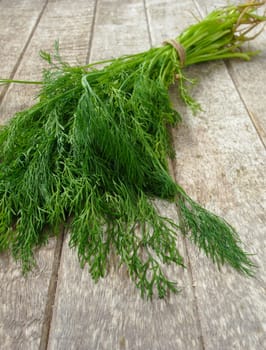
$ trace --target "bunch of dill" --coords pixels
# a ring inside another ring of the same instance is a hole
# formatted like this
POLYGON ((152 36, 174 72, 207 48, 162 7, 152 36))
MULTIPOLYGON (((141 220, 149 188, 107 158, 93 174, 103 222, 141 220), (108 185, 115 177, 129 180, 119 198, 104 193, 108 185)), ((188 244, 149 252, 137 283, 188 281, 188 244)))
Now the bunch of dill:
MULTIPOLYGON (((218 266, 227 263, 242 273, 252 276, 254 266, 247 253, 242 250, 237 232, 227 222, 195 203, 171 177, 168 168, 168 158, 173 156, 169 127, 181 121, 180 115, 173 109, 168 93, 169 86, 177 79, 180 94, 185 103, 195 111, 199 106, 190 96, 187 89, 187 80, 183 71, 185 67, 201 62, 234 57, 248 59, 256 53, 239 51, 240 46, 249 39, 247 33, 266 18, 257 14, 256 9, 263 4, 255 1, 248 4, 224 7, 213 12, 200 22, 188 28, 175 40, 167 41, 164 46, 141 53, 85 66, 71 67, 60 59, 57 46, 55 57, 43 51, 41 55, 51 66, 44 71, 42 82, 20 82, 40 84, 39 102, 27 110, 17 113, 11 121, 0 129, 0 250, 11 250, 14 257, 22 262, 24 272, 29 270, 34 262, 33 248, 46 243, 50 233, 57 234, 62 223, 68 222, 70 230, 70 245, 77 249, 81 266, 88 264, 91 275, 96 280, 106 275, 111 254, 116 253, 120 263, 126 265, 128 272, 143 296, 151 297, 156 289, 161 298, 169 291, 178 292, 176 282, 170 281, 163 271, 163 264, 175 263, 184 267, 183 260, 176 245, 176 235, 179 231, 192 239, 218 266), (178 208, 179 224, 159 215, 152 203, 152 198, 159 198, 174 202, 178 208), (97 69, 99 63, 104 67, 97 69)), ((16 82, 2 78, 1 83, 16 82)))

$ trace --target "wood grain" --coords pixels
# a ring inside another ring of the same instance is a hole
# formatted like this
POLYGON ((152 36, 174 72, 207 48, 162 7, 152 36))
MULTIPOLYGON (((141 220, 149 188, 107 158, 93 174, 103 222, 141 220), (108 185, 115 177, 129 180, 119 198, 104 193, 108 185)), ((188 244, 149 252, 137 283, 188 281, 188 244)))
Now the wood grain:
POLYGON ((174 141, 178 156, 176 164, 177 179, 192 197, 209 209, 224 217, 236 228, 248 251, 256 254, 253 259, 260 266, 255 279, 249 279, 239 275, 228 267, 224 267, 220 274, 215 266, 193 246, 188 243, 189 254, 192 266, 192 272, 198 304, 205 349, 256 349, 265 348, 265 332, 264 325, 266 317, 265 298, 265 185, 265 151, 223 62, 217 62, 212 64, 203 64, 189 70, 189 75, 198 78, 200 82, 194 90, 193 95, 201 104, 204 110, 195 117, 185 108, 180 108, 184 119, 183 125, 176 133, 174 141))
MULTIPOLYGON (((265 98, 257 99, 247 99, 245 89, 249 89, 257 83, 257 94, 261 95, 264 88, 263 72, 260 76, 261 65, 264 60, 265 48, 260 58, 254 58, 249 64, 250 69, 256 73, 257 79, 250 83, 246 81, 242 88, 236 90, 236 83, 227 71, 223 62, 201 65, 190 69, 190 76, 198 78, 200 82, 194 92, 194 97, 200 101, 204 111, 193 117, 186 108, 181 108, 184 119, 183 126, 176 132, 175 145, 178 156, 176 171, 178 179, 193 197, 211 210, 224 217, 236 227, 244 244, 244 248, 255 255, 253 259, 259 266, 256 277, 252 279, 244 278, 227 267, 223 268, 221 274, 204 255, 198 253, 188 242, 192 266, 193 278, 196 282, 196 291, 205 349, 258 349, 266 347, 266 334, 265 330, 266 312, 265 292, 266 282, 265 266, 266 230, 266 221, 265 217, 266 201, 265 194, 266 182, 265 175, 266 171, 265 152, 261 139, 262 134, 258 135, 253 122, 247 112, 247 106, 251 105, 259 111, 264 111, 266 107, 265 98)), ((200 2, 202 12, 213 9, 211 1, 200 2)), ((235 70, 240 61, 231 61, 230 64, 235 70)), ((260 112, 259 122, 263 122, 264 113, 260 112)), ((241 75, 245 75, 244 68, 241 75)))
POLYGON ((9 77, 17 63, 18 60, 28 40, 42 10, 46 2, 45 0, 38 0, 33 2, 26 0, 22 0, 18 2, 15 0, 2 0, 0 6, 1 6, 0 19, 0 30, 1 28, 0 37, 1 54, 0 67, 0 77, 9 77), (13 14, 16 13, 16 16, 13 14))
MULTIPOLYGON (((15 264, 11 257, 7 254, 1 254, 1 265, 0 274, 1 280, 0 293, 0 349, 31 349, 36 350, 39 346, 42 337, 41 347, 45 349, 48 334, 42 336, 42 332, 47 333, 49 329, 45 323, 49 320, 49 307, 52 295, 48 295, 48 291, 52 293, 54 280, 50 282, 51 276, 56 275, 52 272, 56 245, 55 239, 51 239, 48 245, 37 252, 37 268, 25 278, 21 276, 20 266, 15 264)), ((62 55, 69 61, 73 63, 75 59, 85 62, 92 20, 93 2, 89 8, 86 1, 79 0, 74 3, 69 1, 49 2, 42 16, 16 71, 15 79, 40 79, 42 69, 44 65, 39 56, 39 50, 51 50, 55 41, 58 37, 62 46, 62 55)), ((0 107, 1 122, 7 121, 13 113, 28 106, 34 102, 34 95, 39 89, 33 86, 19 86, 11 85, 0 107)), ((31 5, 34 9, 33 1, 22 1, 18 7, 14 6, 19 3, 14 1, 10 14, 14 17, 18 8, 27 6, 29 16, 31 5)), ((0 14, 4 13, 8 5, 5 1, 0 3, 0 14)), ((21 25, 30 26, 32 22, 22 17, 21 25)), ((6 54, 3 59, 8 65, 12 62, 6 54)), ((14 34, 12 28, 9 28, 11 39, 14 34)), ((56 251, 57 259, 61 251, 56 251)), ((21 33, 21 41, 23 38, 24 29, 21 33)), ((20 40, 19 32, 16 39, 20 40)))
MULTIPOLYGON (((0 15, 0 45, 1 49, 0 72, 0 78, 7 78, 12 77, 15 73, 21 58, 37 25, 43 10, 44 10, 47 2, 46 0, 38 0, 32 3, 27 0, 21 0, 19 3, 15 0, 2 0, 0 6, 1 10, 0 15)), ((7 89, 6 87, 0 86, 0 103, 7 89)))
MULTIPOLYGON (((64 242, 61 256, 60 241, 51 240, 47 246, 36 252, 38 267, 26 278, 22 277, 20 268, 8 254, 0 254, 0 348, 7 349, 94 350, 195 349, 208 350, 217 349, 254 350, 266 348, 266 304, 265 300, 266 274, 265 190, 266 186, 265 141, 265 32, 250 47, 262 49, 261 55, 250 62, 234 61, 198 65, 187 69, 188 76, 198 78, 199 83, 193 90, 193 96, 202 104, 203 110, 194 117, 178 98, 175 89, 171 90, 174 105, 183 115, 183 125, 173 132, 177 156, 173 171, 177 181, 184 187, 191 196, 209 209, 224 217, 237 228, 246 250, 256 255, 252 259, 260 266, 255 279, 244 278, 228 267, 223 267, 221 272, 190 242, 179 237, 177 244, 185 259, 187 270, 171 267, 167 273, 177 281, 182 290, 181 294, 163 301, 155 299, 151 302, 143 301, 124 269, 112 269, 107 277, 96 284, 92 281, 87 269, 82 270, 79 265, 76 252, 68 247, 68 236, 64 242)), ((160 45, 164 39, 176 37, 186 26, 195 22, 192 13, 199 17, 215 7, 227 5, 227 1, 189 0, 178 2, 174 0, 48 0, 0 0, 0 76, 13 76, 18 79, 40 79, 43 64, 38 55, 40 49, 51 50, 55 40, 59 38, 62 56, 71 63, 84 63, 88 58, 92 61, 145 50, 152 46, 160 45)), ((1 123, 6 122, 13 113, 34 103, 33 97, 39 88, 31 86, 24 87, 11 85, 7 90, 0 106, 1 123)), ((157 200, 155 205, 162 214, 177 220, 175 207, 157 200)))
MULTIPOLYGON (((77 260, 76 251, 70 250, 66 241, 63 248, 57 291, 48 349, 78 349, 82 350, 109 349, 202 349, 201 334, 198 324, 190 275, 188 271, 173 267, 168 272, 173 279, 177 280, 182 290, 181 295, 171 297, 165 301, 155 299, 151 302, 143 301, 134 285, 129 279, 127 273, 122 269, 118 271, 112 270, 107 277, 96 284, 92 281, 87 269, 81 270, 77 260)), ((135 0, 126 2, 116 1, 99 1, 94 32, 91 60, 96 60, 113 56, 143 50, 150 46, 145 12, 142 1, 135 0)), ((166 203, 158 202, 157 205, 163 214, 176 220, 177 216, 175 209, 166 203)), ((185 255, 183 241, 179 239, 178 244, 181 253, 185 255)))
MULTIPOLYGON (((244 50, 259 51, 259 55, 255 57, 250 61, 232 60, 228 65, 229 73, 242 100, 249 114, 249 116, 264 146, 266 147, 266 127, 265 100, 266 63, 266 53, 265 49, 266 33, 265 29, 257 38, 246 45, 244 50)), ((198 1, 201 14, 203 16, 214 8, 213 0, 205 0, 203 1, 198 1)), ((259 31, 257 30, 249 34, 251 36, 259 31)), ((215 2, 215 7, 219 6, 219 3, 215 2)), ((241 1, 234 1, 235 5, 241 1)), ((222 1, 220 1, 221 6, 222 1)))
MULTIPOLYGON (((38 267, 31 273, 26 278, 21 276, 21 269, 19 265, 15 264, 11 257, 7 254, 0 254, 0 277, 1 281, 0 290, 0 344, 1 349, 35 349, 38 347, 42 323, 43 310, 45 304, 50 275, 51 267, 50 263, 53 259, 53 241, 45 249, 37 253, 37 261, 38 267)), ((0 40, 1 44, 0 61, 0 77, 10 77, 15 73, 26 48, 44 7, 46 1, 37 1, 33 4, 24 0, 19 3, 15 1, 2 1, 0 4, 0 40)), ((10 106, 4 106, 8 116, 11 109, 10 106)), ((30 95, 25 91, 24 96, 25 102, 30 95)), ((0 117, 1 123, 4 119, 1 108, 0 117)), ((12 102, 14 108, 17 107, 15 102, 12 102)), ((6 90, 2 88, 2 96, 6 90)))
MULTIPOLYGON (((79 0, 74 2, 67 0, 58 2, 56 1, 49 1, 44 15, 37 28, 33 39, 27 51, 27 56, 22 59, 20 66, 17 71, 16 77, 19 79, 36 80, 41 80, 42 70, 45 66, 39 55, 39 51, 42 50, 52 52, 56 40, 58 40, 61 48, 60 52, 63 58, 71 64, 84 63, 87 55, 89 39, 89 32, 91 28, 91 24, 93 12, 93 1, 89 7, 86 0, 79 0)), ((17 85, 11 85, 9 89, 12 93, 5 97, 4 102, 0 108, 1 119, 4 121, 18 110, 23 109, 34 103, 35 96, 38 91, 39 87, 27 85, 27 92, 31 98, 24 99, 24 89, 17 85)))

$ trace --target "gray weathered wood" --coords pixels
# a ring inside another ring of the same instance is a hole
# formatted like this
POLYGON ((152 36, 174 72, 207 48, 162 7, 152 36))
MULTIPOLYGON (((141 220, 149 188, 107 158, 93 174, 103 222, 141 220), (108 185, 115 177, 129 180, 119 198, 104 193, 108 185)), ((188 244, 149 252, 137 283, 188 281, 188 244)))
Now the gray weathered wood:
MULTIPOLYGON (((1 265, 0 274, 1 279, 0 294, 0 349, 37 349, 42 338, 42 349, 46 348, 46 340, 49 329, 45 323, 50 321, 49 316, 52 295, 47 294, 52 293, 55 286, 56 271, 53 271, 54 254, 58 259, 60 252, 60 244, 55 252, 56 241, 52 238, 48 245, 37 252, 37 268, 32 271, 27 278, 21 277, 21 269, 8 254, 1 254, 0 261, 1 265)), ((15 79, 39 79, 44 65, 39 56, 39 49, 47 50, 52 49, 54 41, 59 38, 63 47, 62 54, 69 61, 73 63, 75 59, 85 62, 89 40, 89 34, 92 22, 93 1, 89 7, 86 0, 79 0, 74 3, 69 1, 54 2, 50 1, 40 20, 28 47, 24 54, 16 72, 15 79)), ((30 105, 38 88, 33 86, 17 86, 11 85, 0 107, 1 122, 5 121, 15 112, 30 105)), ((13 6, 9 11, 9 15, 14 17, 21 6, 23 8, 28 8, 27 16, 21 17, 21 40, 28 40, 24 36, 26 29, 22 30, 23 26, 31 26, 30 9, 35 7, 32 0, 19 3, 14 1, 10 2, 0 2, 0 10, 1 16, 9 7, 9 3, 13 6)), ((0 55, 7 66, 13 64, 14 60, 9 60, 8 49, 6 53, 1 51, 0 55)), ((10 42, 13 43, 14 30, 9 27, 10 42)), ((20 41, 20 32, 17 32, 17 41, 20 41)), ((9 39, 5 39, 6 43, 7 48, 9 39)), ((9 74, 8 69, 2 74, 9 74)), ((27 30, 28 36, 31 30, 27 30)))
MULTIPOLYGON (((194 247, 189 246, 189 253, 191 257, 193 278, 196 282, 196 291, 205 349, 258 349, 266 347, 265 325, 266 315, 265 288, 265 268, 266 264, 265 253, 265 210, 266 206, 265 193, 266 184, 265 177, 266 170, 265 151, 261 142, 263 136, 258 127, 256 131, 245 107, 250 106, 258 111, 259 122, 263 123, 266 105, 263 95, 265 83, 262 71, 266 69, 264 49, 260 58, 255 58, 249 63, 231 62, 234 72, 234 76, 243 86, 236 92, 235 85, 222 62, 201 65, 190 70, 190 75, 198 77, 201 82, 194 91, 194 95, 202 104, 204 111, 193 118, 185 107, 183 111, 184 125, 176 132, 175 145, 178 155, 176 170, 179 179, 192 196, 210 209, 223 216, 235 226, 245 244, 245 249, 256 254, 253 259, 259 266, 255 279, 244 278, 227 267, 220 274, 208 259, 196 252, 194 247), (256 79, 244 82, 243 77, 248 64, 249 73, 256 72, 256 79), (248 99, 246 91, 255 86, 257 94, 262 98, 255 98, 253 93, 248 99), (240 75, 240 66, 243 70, 240 75)), ((200 2, 202 12, 207 8, 209 12, 213 7, 211 1, 200 2)), ((257 39, 252 45, 256 47, 257 39)))
POLYGON ((0 290, 0 335, 1 349, 13 350, 22 349, 30 349, 34 350, 38 348, 40 340, 48 288, 51 275, 52 266, 54 255, 54 241, 51 241, 48 246, 36 253, 37 267, 24 278, 21 273, 21 267, 15 263, 8 253, 0 255, 0 277, 1 281, 0 290))
MULTIPOLYGON (((0 259, 0 277, 1 281, 0 290, 0 344, 1 349, 36 349, 39 343, 43 312, 50 276, 51 266, 53 259, 53 241, 44 250, 37 253, 37 258, 38 268, 31 273, 25 278, 21 276, 21 270, 20 266, 16 265, 9 254, 1 254, 0 259)), ((14 73, 22 56, 43 8, 45 1, 37 1, 33 4, 28 1, 21 1, 19 4, 15 1, 2 1, 0 4, 0 40, 1 44, 0 61, 0 77, 8 77, 14 73)), ((8 105, 5 108, 8 116, 10 110, 8 105)), ((25 100, 29 97, 28 93, 24 93, 25 100)), ((3 120, 1 111, 0 113, 0 120, 3 120)), ((17 104, 12 102, 15 109, 17 104)))
POLYGON ((260 55, 250 62, 232 62, 229 67, 231 76, 244 102, 250 117, 265 147, 266 147, 266 128, 265 97, 266 66, 266 55, 265 51, 266 31, 264 31, 249 48, 255 51, 257 50, 261 50, 260 55))
MULTIPOLYGON (((77 255, 74 250, 70 250, 66 241, 64 245, 59 273, 58 287, 56 296, 48 349, 159 349, 184 348, 201 349, 200 333, 197 327, 193 298, 189 278, 186 272, 173 268, 168 270, 173 279, 177 279, 182 292, 179 296, 172 296, 166 301, 156 300, 148 302, 141 299, 139 293, 124 270, 116 271, 112 270, 107 277, 96 284, 91 280, 87 269, 81 270, 77 260, 77 255)), ((182 247, 182 240, 179 244, 181 253, 185 254, 182 247)), ((169 207, 162 212, 169 215, 169 207)))
POLYGON ((266 315, 265 294, 265 183, 265 152, 242 103, 227 72, 223 63, 218 63, 202 65, 190 70, 190 75, 198 78, 200 82, 194 92, 194 96, 202 105, 205 110, 194 117, 184 108, 182 112, 184 119, 183 126, 176 132, 175 145, 178 155, 176 166, 177 179, 192 197, 211 210, 224 217, 236 228, 245 244, 245 249, 256 254, 253 259, 260 267, 257 273, 256 279, 249 279, 241 276, 229 268, 223 268, 221 274, 206 257, 198 253, 194 246, 189 245, 189 251, 204 341, 205 349, 256 349, 265 347, 265 331, 263 327, 266 315))
MULTIPOLYGON (((225 266, 220 274, 209 260, 197 251, 188 243, 197 300, 205 349, 256 349, 265 347, 265 334, 264 323, 266 318, 265 291, 265 179, 265 155, 263 147, 243 104, 222 61, 211 64, 205 64, 190 69, 190 75, 199 78, 200 83, 194 90, 194 95, 202 104, 204 111, 193 117, 186 108, 182 107, 182 112, 184 119, 183 126, 176 132, 175 145, 178 156, 176 168, 177 178, 192 196, 208 208, 224 217, 236 227, 249 252, 256 253, 254 260, 260 267, 256 279, 246 279, 225 266)), ((260 101, 261 110, 266 107, 265 99, 260 101)), ((256 59, 252 63, 256 66, 256 59)))
MULTIPOLYGON (((99 281, 97 285, 92 281, 87 269, 81 270, 78 263, 76 252, 69 249, 67 240, 65 241, 62 254, 56 298, 48 348, 53 349, 176 349, 201 349, 201 335, 197 319, 197 311, 195 306, 189 271, 178 268, 172 267, 169 272, 173 279, 177 281, 183 290, 179 296, 171 296, 169 300, 165 301, 154 299, 152 303, 141 299, 138 291, 128 277, 124 270, 116 271, 112 270, 104 280, 99 281)), ((91 60, 96 60, 147 49, 149 44, 146 18, 142 1, 137 0, 128 2, 116 1, 99 1, 96 24, 94 32, 91 60)), ((157 203, 162 213, 176 219, 176 213, 174 208, 164 203, 157 203)), ((185 255, 183 241, 179 240, 180 252, 185 255)))
MULTIPOLYGON (((2 0, 0 7, 0 44, 1 50, 0 73, 0 78, 8 78, 14 75, 22 55, 28 44, 32 34, 46 5, 46 0, 37 0, 33 3, 27 0, 21 0, 19 3, 15 0, 2 0)), ((6 87, 0 86, 0 102, 3 96, 6 91, 6 87)))
POLYGON ((26 44, 42 10, 46 2, 45 0, 37 0, 33 2, 26 0, 17 1, 15 0, 2 0, 0 10, 0 45, 1 49, 0 72, 0 77, 9 77, 17 63, 18 60, 26 44))
MULTIPOLYGON (((88 5, 86 0, 81 0, 74 2, 67 0, 58 2, 56 1, 49 1, 43 18, 36 30, 34 41, 27 50, 28 56, 22 60, 22 63, 18 69, 16 75, 19 79, 36 80, 41 80, 42 69, 45 65, 39 57, 39 50, 49 51, 53 51, 53 47, 56 40, 59 40, 60 46, 62 46, 61 55, 70 63, 84 62, 87 54, 89 41, 89 36, 88 32, 90 32, 94 1, 88 5)), ((12 91, 12 95, 6 96, 5 100, 0 109, 1 119, 6 120, 8 116, 34 103, 35 94, 40 87, 27 85, 27 91, 32 98, 24 99, 24 89, 17 85, 11 85, 9 90, 12 91)))
MULTIPOLYGON (((247 109, 252 122, 266 148, 266 125, 265 102, 265 92, 266 70, 266 55, 265 51, 266 33, 265 30, 253 41, 252 41, 246 46, 245 50, 257 51, 261 51, 259 55, 250 61, 235 60, 230 62, 229 69, 230 74, 243 101, 247 109)), ((221 5, 222 1, 213 3, 211 0, 206 0, 198 2, 201 14, 204 15, 209 12, 215 7, 221 5)), ((250 37, 257 32, 261 27, 257 30, 250 33, 250 37)), ((235 4, 242 2, 240 1, 234 1, 235 4)))

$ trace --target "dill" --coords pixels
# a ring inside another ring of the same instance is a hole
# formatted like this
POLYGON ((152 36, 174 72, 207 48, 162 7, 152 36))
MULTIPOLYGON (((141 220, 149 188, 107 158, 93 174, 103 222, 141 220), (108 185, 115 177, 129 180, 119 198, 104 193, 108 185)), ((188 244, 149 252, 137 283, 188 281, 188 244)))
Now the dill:
POLYGON ((266 19, 256 13, 256 9, 264 3, 254 2, 247 4, 227 7, 213 11, 203 20, 185 30, 176 40, 174 45, 168 42, 164 46, 151 49, 145 52, 78 67, 71 67, 60 58, 58 44, 54 56, 43 51, 40 56, 50 64, 49 68, 44 70, 42 82, 1 79, 1 84, 16 83, 40 84, 39 101, 32 107, 19 113, 0 129, 0 251, 10 250, 15 259, 22 262, 23 271, 27 272, 34 264, 33 248, 45 244, 51 234, 57 234, 62 223, 67 223, 70 230, 70 246, 76 248, 81 266, 88 265, 92 278, 96 281, 107 274, 111 254, 117 254, 120 263, 126 266, 130 276, 140 290, 142 296, 151 298, 156 290, 161 299, 169 292, 178 292, 177 283, 168 279, 162 266, 174 263, 183 267, 184 263, 176 245, 176 234, 180 232, 190 238, 219 266, 226 263, 243 273, 252 276, 255 267, 248 254, 242 250, 240 240, 234 228, 224 220, 196 204, 171 177, 168 168, 168 159, 174 156, 169 129, 181 122, 181 116, 172 106, 168 92, 169 86, 177 79, 180 96, 187 105, 195 111, 200 107, 189 94, 189 80, 184 74, 184 68, 195 63, 227 58, 240 58, 248 60, 258 52, 243 52, 238 49, 249 39, 248 32, 266 19), (176 203, 180 217, 180 224, 161 216, 152 204, 155 197, 176 203))

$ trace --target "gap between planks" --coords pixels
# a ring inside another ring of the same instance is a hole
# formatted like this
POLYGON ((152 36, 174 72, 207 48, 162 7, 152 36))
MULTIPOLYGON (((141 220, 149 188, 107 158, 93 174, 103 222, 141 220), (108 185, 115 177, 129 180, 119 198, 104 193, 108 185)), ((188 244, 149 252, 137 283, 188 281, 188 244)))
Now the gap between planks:
MULTIPOLYGON (((187 257, 187 269, 190 282, 193 296, 193 301, 195 309, 196 321, 197 326, 200 334, 199 339, 199 343, 202 349, 202 350, 206 349, 204 340, 202 327, 199 309, 197 297, 195 290, 195 280, 193 275, 192 266, 186 239, 181 232, 182 241, 184 246, 184 250, 187 257)), ((172 176, 177 183, 178 177, 176 171, 177 167, 176 166, 176 158, 169 160, 169 169, 172 176)), ((180 213, 178 209, 176 207, 176 211, 179 222, 180 222, 180 213)), ((171 138, 173 139, 173 133, 175 129, 172 128, 168 131, 170 131, 171 138)), ((180 225, 182 228, 181 224, 180 225)))
POLYGON ((48 345, 50 330, 53 313, 53 309, 55 298, 57 287, 58 277, 61 259, 63 245, 65 233, 65 229, 61 227, 59 235, 57 238, 54 254, 54 258, 52 267, 52 271, 49 284, 47 296, 47 301, 45 307, 40 341, 39 350, 46 350, 48 345))
POLYGON ((93 16, 91 28, 91 34, 89 40, 88 46, 88 50, 86 58, 86 63, 90 63, 91 61, 92 46, 93 42, 94 35, 96 23, 96 19, 98 10, 98 0, 95 0, 93 12, 93 16))
POLYGON ((151 25, 148 12, 147 1, 145 0, 143 0, 143 4, 145 17, 146 21, 148 36, 149 44, 151 48, 152 46, 152 40, 151 29, 151 25))
POLYGON ((254 128, 264 148, 265 149, 266 149, 266 145, 263 139, 263 134, 262 136, 263 130, 262 132, 257 124, 256 119, 252 112, 250 110, 247 103, 246 102, 239 89, 237 83, 235 79, 233 70, 232 65, 230 61, 224 61, 226 68, 231 79, 237 92, 239 97, 242 102, 254 128))

